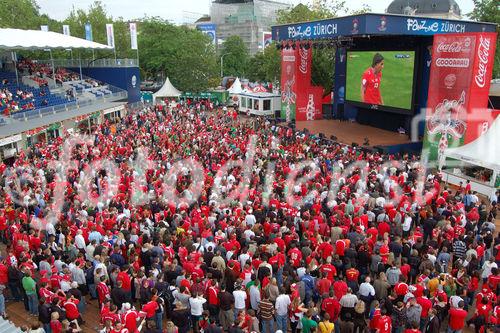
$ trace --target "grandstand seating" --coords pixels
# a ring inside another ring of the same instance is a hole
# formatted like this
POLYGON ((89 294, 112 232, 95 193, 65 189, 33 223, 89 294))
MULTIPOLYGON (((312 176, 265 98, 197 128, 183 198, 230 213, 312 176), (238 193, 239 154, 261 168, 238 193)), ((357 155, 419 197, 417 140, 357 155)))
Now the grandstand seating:
MULTIPOLYGON (((37 88, 32 87, 22 84, 20 79, 20 84, 18 85, 16 81, 16 77, 15 73, 4 71, 0 71, 0 90, 7 89, 12 95, 12 99, 18 106, 18 110, 9 109, 9 113, 11 114, 28 111, 29 110, 37 109, 68 103, 68 98, 53 94, 50 91, 47 87, 37 88), (33 98, 22 99, 16 96, 16 91, 19 89, 26 93, 33 93, 33 98), (3 83, 7 80, 6 84, 3 83)), ((0 106, 0 113, 5 113, 6 110, 10 101, 3 101, 0 106)))

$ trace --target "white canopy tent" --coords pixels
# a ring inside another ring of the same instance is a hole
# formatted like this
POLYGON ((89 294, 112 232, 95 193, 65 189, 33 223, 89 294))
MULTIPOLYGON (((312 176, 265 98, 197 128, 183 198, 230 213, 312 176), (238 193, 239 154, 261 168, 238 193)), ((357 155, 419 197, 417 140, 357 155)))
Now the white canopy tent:
MULTIPOLYGON (((500 115, 493 122, 487 132, 480 136, 475 140, 465 145, 459 147, 446 149, 444 153, 445 157, 465 162, 473 165, 492 170, 493 172, 489 184, 480 183, 476 182, 476 189, 473 182, 473 189, 481 193, 489 196, 495 189, 496 178, 500 175, 500 145, 497 144, 500 142, 500 115)), ((460 178, 460 181, 467 179, 459 173, 455 172, 453 173, 448 173, 448 176, 460 178)), ((448 177, 448 181, 454 183, 454 181, 448 177)))
POLYGON ((463 161, 486 168, 498 171, 500 171, 500 145, 498 144, 500 141, 500 117, 497 117, 486 133, 480 136, 475 140, 465 145, 459 147, 446 149, 444 153, 445 156, 451 158, 463 161))
MULTIPOLYGON (((35 30, 28 30, 5 28, 0 30, 0 49, 9 50, 49 50, 52 64, 53 80, 55 85, 55 68, 52 56, 52 49, 70 49, 68 50, 79 49, 104 50, 113 50, 113 47, 79 38, 49 31, 35 30)), ((14 69, 16 73, 16 80, 19 85, 19 80, 17 68, 17 56, 12 59, 14 69)), ((81 61, 80 59, 80 78, 82 78, 81 61)))
POLYGON ((63 34, 49 31, 35 30, 27 30, 4 28, 6 29, 0 29, 0 49, 27 49, 31 50, 36 49, 92 49, 113 50, 110 46, 63 34))
POLYGON ((181 96, 181 92, 173 86, 168 77, 167 78, 165 82, 161 88, 157 92, 153 94, 153 101, 155 101, 157 97, 158 98, 177 97, 181 96))
POLYGON ((241 81, 240 82, 239 78, 236 78, 232 85, 228 90, 229 93, 232 94, 239 94, 243 92, 241 81))

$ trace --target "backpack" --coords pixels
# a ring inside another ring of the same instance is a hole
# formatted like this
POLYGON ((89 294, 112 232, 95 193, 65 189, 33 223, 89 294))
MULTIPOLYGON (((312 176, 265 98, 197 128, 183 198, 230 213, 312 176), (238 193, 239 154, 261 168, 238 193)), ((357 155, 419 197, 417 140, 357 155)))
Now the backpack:
POLYGON ((175 296, 174 298, 173 291, 172 286, 168 286, 165 290, 163 294, 163 297, 165 301, 165 305, 170 308, 173 308, 173 305, 175 301, 175 296))

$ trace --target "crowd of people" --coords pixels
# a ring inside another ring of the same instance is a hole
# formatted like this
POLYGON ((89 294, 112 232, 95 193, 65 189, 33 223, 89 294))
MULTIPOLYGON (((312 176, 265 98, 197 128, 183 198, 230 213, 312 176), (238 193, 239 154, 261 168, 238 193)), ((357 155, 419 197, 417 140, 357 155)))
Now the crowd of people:
MULTIPOLYGON (((3 112, 6 116, 20 111, 30 110, 35 108, 35 97, 33 92, 17 88, 14 94, 6 87, 8 85, 8 81, 4 82, 0 85, 0 112, 3 112)), ((43 96, 47 93, 43 90, 40 90, 39 96, 43 96)))
POLYGON ((467 186, 453 189, 443 186, 438 172, 424 172, 416 156, 391 156, 329 141, 260 119, 241 119, 227 110, 204 111, 194 105, 133 110, 115 124, 107 121, 93 129, 92 141, 75 145, 70 153, 75 164, 64 169, 63 178, 56 163, 63 151, 64 137, 23 150, 11 166, 1 165, 0 216, 0 238, 6 245, 0 265, 0 313, 5 315, 4 298, 24 303, 32 319, 32 332, 78 332, 84 322, 89 302, 98 302, 101 332, 123 333, 148 332, 236 332, 413 333, 461 332, 468 325, 477 332, 496 332, 499 328, 500 239, 496 226, 498 192, 493 200, 482 199, 467 186), (90 166, 107 158, 117 164, 116 175, 103 170, 88 171, 90 166), (163 185, 176 164, 181 166, 171 189, 163 185), (113 176, 119 179, 114 195, 107 197, 113 176), (143 170, 135 165, 142 160, 157 163, 143 170), (164 191, 169 189, 183 200, 169 200, 164 191), (196 160, 201 170, 190 169, 185 161, 196 160), (196 177, 195 171, 202 172, 202 180, 196 177), (145 201, 137 200, 136 195, 147 197, 145 201), (233 161, 235 167, 223 167, 233 161), (292 175, 303 180, 294 182, 292 175))
POLYGON ((38 83, 40 87, 48 86, 48 81, 45 79, 48 78, 55 79, 56 84, 60 84, 71 81, 80 80, 80 76, 76 73, 69 71, 65 68, 59 67, 55 69, 55 74, 53 74, 52 66, 47 63, 42 62, 34 61, 28 58, 22 58, 17 64, 18 71, 22 74, 29 75, 30 79, 38 83))

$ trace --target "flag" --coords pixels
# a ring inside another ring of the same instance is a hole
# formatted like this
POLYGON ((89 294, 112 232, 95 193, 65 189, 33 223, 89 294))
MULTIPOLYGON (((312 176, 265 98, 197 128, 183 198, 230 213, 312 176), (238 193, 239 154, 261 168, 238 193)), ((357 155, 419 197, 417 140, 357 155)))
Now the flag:
POLYGON ((89 41, 93 41, 92 30, 91 24, 90 23, 86 23, 85 26, 85 39, 89 41))
POLYGON ((106 24, 107 41, 107 45, 113 48, 115 47, 114 36, 113 24, 106 24))
POLYGON ((41 31, 43 31, 48 32, 49 30, 48 25, 41 25, 41 31))
POLYGON ((137 38, 137 28, 136 23, 130 23, 129 27, 130 29, 131 47, 132 50, 136 50, 138 49, 137 38))
POLYGON ((63 28, 63 34, 65 35, 70 36, 70 29, 69 25, 64 25, 62 26, 63 28))

